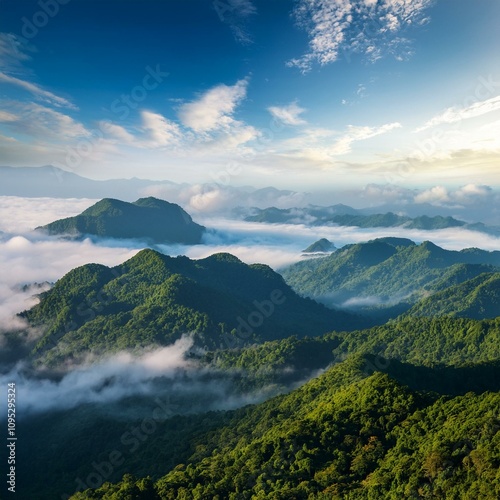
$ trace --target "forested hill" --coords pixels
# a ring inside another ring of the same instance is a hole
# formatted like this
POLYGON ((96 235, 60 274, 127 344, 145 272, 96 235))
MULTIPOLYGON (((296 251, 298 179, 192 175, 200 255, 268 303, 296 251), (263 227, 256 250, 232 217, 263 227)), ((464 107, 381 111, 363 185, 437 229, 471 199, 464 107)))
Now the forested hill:
POLYGON ((43 356, 46 363, 51 364, 68 356, 78 356, 88 351, 105 352, 141 346, 171 344, 183 334, 192 334, 200 345, 226 348, 251 342, 283 338, 295 334, 300 337, 317 335, 333 330, 352 330, 365 325, 357 316, 345 312, 328 309, 312 300, 300 297, 268 266, 259 264, 247 265, 230 254, 216 254, 202 260, 191 260, 186 257, 173 258, 151 250, 143 250, 127 262, 112 269, 101 265, 91 264, 74 269, 56 283, 52 289, 42 295, 40 303, 23 314, 31 325, 44 328, 45 334, 34 348, 33 356, 43 356))
POLYGON ((294 264, 281 271, 285 279, 298 293, 311 297, 327 296, 334 302, 338 303, 362 297, 377 297, 381 299, 395 297, 401 299, 416 292, 432 291, 473 278, 481 273, 500 270, 500 251, 489 252, 475 248, 471 248, 459 251, 446 250, 428 241, 417 245, 413 241, 402 238, 382 238, 363 243, 347 245, 325 257, 310 259, 294 264))
MULTIPOLYGON (((497 472, 500 464, 500 419, 495 410, 500 405, 500 395, 482 391, 456 396, 441 397, 413 390, 392 373, 390 360, 355 355, 294 392, 236 412, 230 421, 196 439, 191 457, 155 482, 150 479, 136 480, 129 475, 116 485, 105 483, 100 489, 74 494, 72 500, 138 498, 147 500, 224 498, 237 500, 242 498, 291 499, 376 499, 427 498, 454 499, 499 498, 500 482, 497 472)), ((429 378, 439 392, 441 380, 429 373, 429 378)), ((489 378, 491 387, 498 391, 498 383, 489 378)), ((456 381, 459 386, 461 373, 455 373, 456 381)))
POLYGON ((441 291, 436 292, 431 296, 420 301, 406 313, 410 316, 420 316, 435 317, 442 316, 465 317, 474 319, 495 318, 500 316, 500 273, 483 273, 476 277, 459 284, 454 285, 441 291))
MULTIPOLYGON (((127 493, 143 499, 193 498, 258 498, 308 498, 344 498, 349 491, 353 498, 406 498, 410 492, 432 492, 437 498, 469 498, 460 494, 470 490, 476 498, 495 499, 499 486, 495 475, 500 461, 498 453, 498 396, 484 391, 500 391, 500 319, 479 321, 449 318, 409 318, 370 329, 306 339, 287 338, 241 348, 206 353, 202 362, 211 373, 218 388, 237 375, 239 391, 250 391, 290 380, 304 380, 329 364, 333 367, 300 389, 261 404, 235 411, 173 416, 164 422, 133 452, 119 440, 126 430, 138 427, 154 408, 149 396, 129 398, 120 408, 118 426, 114 405, 86 405, 73 410, 44 415, 24 424, 25 448, 40 458, 25 472, 35 478, 29 499, 59 498, 61 491, 72 493, 76 488, 75 478, 97 473, 92 464, 108 461, 110 450, 121 450, 125 461, 105 479, 116 482, 128 471, 142 477, 153 474, 155 481, 126 479, 117 486, 106 485, 98 491, 74 497, 120 499, 127 493), (450 488, 450 497, 443 495, 444 488, 450 488), (77 445, 67 447, 68 440, 77 445), (369 480, 373 472, 377 480, 369 480)), ((162 382, 155 391, 177 412, 178 398, 166 399, 170 384, 162 382)))
POLYGON ((107 238, 136 239, 143 239, 156 243, 200 244, 205 228, 195 223, 189 214, 178 205, 150 197, 140 199, 132 203, 106 198, 98 202, 77 216, 59 220, 36 229, 45 231, 52 235, 62 235, 77 236, 92 235, 107 238))

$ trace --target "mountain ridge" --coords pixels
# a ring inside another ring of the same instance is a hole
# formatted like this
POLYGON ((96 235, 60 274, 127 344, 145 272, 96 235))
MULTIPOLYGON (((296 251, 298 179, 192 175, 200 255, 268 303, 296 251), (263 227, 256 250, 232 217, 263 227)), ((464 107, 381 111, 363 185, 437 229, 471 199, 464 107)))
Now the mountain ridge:
POLYGON ((182 335, 191 332, 197 342, 215 347, 231 347, 235 345, 287 337, 294 334, 301 336, 316 335, 333 330, 346 330, 358 328, 366 324, 365 320, 346 312, 329 309, 309 299, 300 297, 269 266, 258 264, 248 265, 229 254, 215 254, 204 259, 192 260, 184 256, 170 257, 146 248, 124 263, 113 268, 95 264, 85 265, 71 271, 58 281, 52 289, 42 294, 40 303, 22 314, 33 327, 44 328, 45 333, 33 349, 33 359, 54 365, 67 356, 78 356, 90 351, 105 352, 151 345, 170 345, 182 335))
POLYGON ((334 225, 348 227, 373 228, 395 228, 429 230, 452 228, 461 228, 493 235, 500 236, 500 227, 492 227, 479 222, 470 223, 455 218, 449 215, 419 215, 411 217, 407 215, 400 215, 393 212, 375 213, 377 209, 356 209, 340 204, 327 207, 311 206, 299 208, 280 209, 273 206, 265 209, 253 208, 251 214, 244 216, 244 220, 249 222, 270 223, 306 224, 314 226, 321 225, 334 225))
POLYGON ((496 271, 500 270, 500 251, 486 251, 475 248, 471 248, 458 251, 444 249, 429 241, 425 241, 418 245, 410 240, 398 238, 381 238, 362 243, 346 245, 327 256, 300 261, 280 271, 289 285, 302 295, 318 299, 327 297, 337 304, 353 299, 376 297, 383 301, 393 297, 401 299, 417 294, 411 300, 415 301, 423 294, 432 292, 434 284, 441 288, 446 288, 446 283, 441 281, 448 276, 454 280, 453 285, 458 281, 470 279, 487 270, 496 271))
POLYGON ((111 198, 104 198, 85 210, 79 215, 58 220, 43 226, 35 228, 36 230, 46 232, 50 235, 81 237, 88 235, 102 237, 124 239, 144 239, 153 243, 169 243, 200 244, 206 228, 195 223, 189 214, 182 209, 179 205, 152 197, 138 199, 133 203, 111 198))

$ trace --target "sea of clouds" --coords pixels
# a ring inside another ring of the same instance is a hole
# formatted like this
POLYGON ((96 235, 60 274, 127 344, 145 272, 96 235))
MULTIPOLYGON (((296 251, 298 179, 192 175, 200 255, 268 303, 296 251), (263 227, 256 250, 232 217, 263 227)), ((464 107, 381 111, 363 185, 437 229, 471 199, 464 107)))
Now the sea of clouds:
MULTIPOLYGON (((37 295, 72 269, 91 262, 112 266, 119 265, 130 258, 147 245, 140 241, 115 241, 103 239, 65 240, 35 232, 34 228, 60 218, 75 215, 93 204, 96 200, 0 197, 0 337, 8 330, 25 326, 16 314, 37 304, 37 295)), ((337 247, 385 236, 406 237, 418 242, 429 240, 444 248, 458 250, 472 246, 490 250, 500 250, 500 238, 459 228, 430 231, 395 228, 364 229, 352 227, 340 227, 253 223, 199 214, 195 220, 209 228, 202 244, 193 246, 173 245, 158 245, 156 249, 168 255, 186 255, 191 258, 203 258, 217 252, 230 252, 246 263, 266 263, 276 270, 305 258, 301 251, 319 238, 329 238, 337 247)), ((121 353, 109 358, 75 368, 58 381, 43 379, 32 380, 23 375, 22 363, 10 368, 6 378, 19 380, 27 402, 31 401, 26 407, 29 412, 43 411, 53 408, 73 407, 84 402, 111 401, 134 394, 148 394, 154 385, 152 381, 162 376, 175 381, 180 370, 190 374, 192 387, 205 391, 204 382, 195 379, 199 372, 191 366, 186 365, 185 355, 190 346, 184 342, 135 358, 129 353, 121 353), (65 401, 58 405, 53 401, 65 401)), ((224 398, 228 399, 228 390, 223 384, 216 387, 211 384, 210 389, 221 407, 224 398)), ((233 398, 230 407, 249 402, 248 398, 233 398)))

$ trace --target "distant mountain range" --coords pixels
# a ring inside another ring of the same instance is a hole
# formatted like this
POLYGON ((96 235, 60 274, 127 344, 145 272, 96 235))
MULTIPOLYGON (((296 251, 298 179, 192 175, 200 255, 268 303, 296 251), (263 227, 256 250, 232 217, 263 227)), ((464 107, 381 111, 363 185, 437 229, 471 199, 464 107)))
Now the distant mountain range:
POLYGON ((169 181, 154 181, 135 178, 129 179, 97 180, 89 179, 53 166, 48 165, 41 167, 12 167, 4 166, 0 167, 0 196, 41 197, 70 198, 104 198, 112 195, 130 201, 138 198, 144 189, 153 186, 163 186, 180 187, 182 186, 169 181))
POLYGON ((171 344, 183 334, 192 334, 202 345, 229 347, 250 342, 283 338, 295 334, 299 336, 316 335, 334 330, 351 330, 367 324, 362 319, 347 312, 331 310, 311 300, 298 296, 284 281, 281 276, 263 264, 247 265, 230 254, 216 254, 202 260, 191 260, 186 257, 173 258, 151 250, 144 250, 123 264, 111 269, 102 265, 90 264, 75 269, 59 280, 51 290, 41 295, 41 302, 23 315, 31 325, 44 328, 46 332, 34 349, 33 354, 40 357, 42 352, 47 364, 51 364, 68 356, 77 357, 81 353, 111 351, 142 346, 171 344))
POLYGON ((391 212, 383 213, 365 213, 374 209, 357 209, 341 204, 327 207, 311 206, 303 208, 280 209, 273 207, 263 209, 253 208, 250 215, 245 215, 244 220, 250 222, 316 225, 327 225, 350 226, 363 228, 396 227, 411 229, 433 230, 459 227, 498 236, 500 235, 500 227, 489 227, 482 223, 468 223, 449 216, 431 216, 423 215, 412 217, 405 215, 399 215, 391 212))
POLYGON ((359 202, 364 199, 362 192, 345 194, 341 192, 317 192, 309 193, 278 189, 271 186, 258 189, 251 186, 238 186, 215 180, 201 183, 202 193, 214 192, 214 199, 205 205, 199 198, 200 182, 194 182, 199 186, 194 191, 192 184, 184 183, 180 184, 167 180, 125 179, 94 180, 51 165, 37 167, 20 167, 0 166, 0 196, 75 198, 85 198, 98 199, 114 197, 127 201, 132 201, 145 196, 154 196, 180 204, 185 208, 194 207, 205 212, 229 214, 236 219, 254 218, 261 222, 301 223, 309 225, 334 224, 346 224, 361 227, 420 227, 424 228, 463 227, 496 235, 500 235, 500 228, 496 227, 499 216, 498 202, 494 200, 490 203, 484 200, 462 205, 455 203, 446 205, 414 202, 411 197, 398 201, 374 205, 374 201, 366 200, 368 207, 356 209, 341 203, 325 207, 332 199, 351 200, 356 196, 359 202), (360 218, 354 216, 376 216, 373 220, 360 218), (423 215, 435 220, 420 219, 423 215), (350 220, 347 215, 353 216, 350 220))
POLYGON ((192 192, 192 185, 187 183, 180 184, 165 180, 158 181, 138 178, 124 179, 95 180, 49 165, 40 167, 18 167, 0 166, 0 196, 39 197, 72 198, 86 198, 97 199, 113 197, 128 201, 133 201, 140 197, 152 195, 156 197, 167 198, 174 202, 188 205, 191 198, 200 195, 200 186, 203 193, 213 192, 217 195, 220 191, 224 191, 224 202, 220 207, 216 206, 207 207, 198 201, 193 202, 200 210, 222 212, 242 204, 249 206, 267 206, 271 204, 282 203, 290 199, 301 199, 304 195, 288 190, 281 190, 271 186, 257 189, 251 186, 242 186, 238 187, 217 181, 203 183, 195 182, 199 187, 192 192))
POLYGON ((348 245, 337 250, 328 256, 306 260, 292 265, 281 271, 284 278, 299 294, 317 299, 329 304, 343 305, 355 309, 385 307, 396 304, 401 301, 415 303, 424 296, 464 282, 485 273, 500 271, 500 251, 490 252, 474 248, 457 251, 446 250, 428 241, 418 245, 409 239, 399 238, 382 238, 363 243, 348 245))
POLYGON ((168 243, 199 244, 205 231, 204 227, 193 222, 192 217, 178 205, 150 197, 140 199, 132 203, 107 198, 100 201, 87 209, 79 215, 56 221, 36 229, 52 235, 79 237, 90 235, 108 238, 135 239, 141 239, 157 243, 168 243))

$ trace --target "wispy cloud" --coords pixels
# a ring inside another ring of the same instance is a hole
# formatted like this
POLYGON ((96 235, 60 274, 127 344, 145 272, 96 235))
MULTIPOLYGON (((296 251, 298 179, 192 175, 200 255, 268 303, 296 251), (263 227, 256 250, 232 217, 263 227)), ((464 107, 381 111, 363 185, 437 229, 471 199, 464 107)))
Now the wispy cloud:
POLYGON ((252 126, 234 117, 237 108, 246 97, 248 79, 241 79, 233 85, 220 84, 208 90, 193 101, 182 104, 178 110, 179 122, 167 118, 162 114, 148 110, 139 110, 141 123, 133 127, 128 128, 109 122, 100 122, 100 128, 109 140, 138 148, 160 149, 167 148, 182 156, 189 154, 192 158, 200 155, 205 157, 220 153, 229 153, 237 150, 241 153, 247 150, 245 145, 259 136, 259 131, 252 126))
POLYGON ((466 107, 461 107, 457 106, 448 108, 428 121, 423 125, 415 130, 419 132, 440 125, 457 123, 463 120, 478 117, 491 112, 500 110, 500 95, 483 101, 478 102, 466 107))
POLYGON ((19 102, 11 102, 4 105, 10 107, 9 111, 3 111, 0 119, 5 125, 22 134, 28 134, 36 139, 47 138, 56 139, 58 142, 71 139, 90 136, 90 133, 83 124, 77 121, 68 115, 43 105, 32 102, 23 103, 19 102))
POLYGON ((432 4, 431 0, 300 0, 294 11, 298 26, 307 32, 309 39, 309 51, 300 57, 289 60, 288 65, 299 69, 304 72, 310 71, 314 64, 324 65, 334 62, 343 54, 347 57, 354 53, 362 54, 373 62, 383 57, 385 53, 390 53, 397 59, 404 59, 412 53, 407 40, 401 33, 408 27, 425 23, 428 19, 425 15, 425 10, 432 4))
POLYGON ((143 129, 148 135, 148 145, 152 147, 160 147, 174 145, 178 144, 182 134, 178 125, 160 114, 149 111, 143 110, 141 114, 143 125, 143 129))
POLYGON ((24 63, 30 60, 31 56, 26 52, 30 51, 32 52, 36 50, 24 40, 11 33, 0 33, 0 84, 5 84, 15 86, 28 92, 37 99, 49 105, 76 110, 78 108, 69 100, 45 89, 36 83, 31 82, 31 73, 24 68, 24 63))
POLYGON ((246 96, 248 83, 248 79, 242 79, 231 86, 220 84, 208 90, 197 99, 188 103, 183 104, 179 110, 179 116, 183 124, 196 132, 209 132, 218 129, 226 128, 234 123, 233 115, 237 107, 246 96))
POLYGON ((221 22, 227 24, 230 28, 236 41, 245 45, 252 43, 253 41, 252 37, 248 30, 247 26, 249 19, 257 13, 257 10, 252 1, 253 0, 214 0, 213 6, 221 22))
POLYGON ((273 117, 280 122, 286 125, 296 126, 299 125, 303 125, 307 123, 307 122, 299 116, 307 110, 304 108, 300 107, 296 101, 282 107, 276 106, 272 106, 267 109, 273 117))
POLYGON ((0 122, 14 122, 18 120, 19 120, 19 116, 15 114, 5 111, 1 111, 0 109, 0 122))
POLYGON ((26 44, 13 34, 9 33, 0 33, 0 68, 5 71, 6 70, 18 69, 21 65, 23 61, 27 61, 31 58, 26 52, 28 48, 26 44))
POLYGON ((351 152, 353 144, 358 141, 362 141, 368 139, 387 133, 403 126, 398 122, 392 122, 394 123, 385 124, 379 127, 359 126, 349 126, 346 134, 339 138, 330 149, 330 154, 335 155, 347 154, 347 153, 351 152))
POLYGON ((346 131, 342 133, 334 130, 319 128, 306 129, 301 135, 284 141, 280 144, 280 149, 285 156, 298 157, 321 163, 332 161, 335 157, 347 154, 351 152, 356 142, 363 141, 384 134, 403 126, 397 122, 393 122, 376 127, 372 126, 359 126, 349 125, 346 131))
POLYGON ((74 110, 78 108, 68 100, 42 88, 37 84, 8 75, 0 71, 0 83, 4 83, 13 85, 23 89, 29 92, 33 95, 41 100, 58 107, 65 107, 74 110))
POLYGON ((135 136, 122 126, 113 123, 109 121, 99 121, 99 128, 112 139, 114 139, 124 144, 134 144, 135 140, 135 136))

